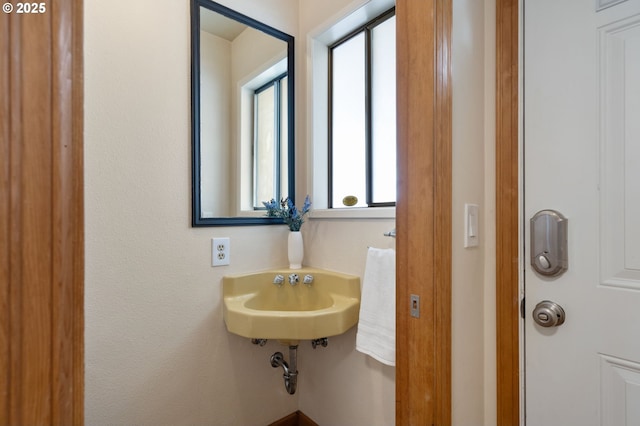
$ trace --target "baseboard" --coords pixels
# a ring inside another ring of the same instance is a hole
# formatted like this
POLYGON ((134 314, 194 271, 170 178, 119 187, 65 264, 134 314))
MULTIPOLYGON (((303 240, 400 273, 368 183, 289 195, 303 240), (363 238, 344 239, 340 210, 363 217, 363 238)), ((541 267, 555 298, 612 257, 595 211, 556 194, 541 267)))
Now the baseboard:
POLYGON ((320 426, 299 410, 293 413, 268 425, 269 426, 320 426))

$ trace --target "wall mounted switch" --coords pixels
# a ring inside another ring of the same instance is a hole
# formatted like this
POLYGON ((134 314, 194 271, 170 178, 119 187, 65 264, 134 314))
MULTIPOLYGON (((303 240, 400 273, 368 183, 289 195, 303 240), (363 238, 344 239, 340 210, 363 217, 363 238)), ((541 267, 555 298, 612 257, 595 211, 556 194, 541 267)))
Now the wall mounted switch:
POLYGON ((465 221, 464 244, 464 248, 474 247, 479 245, 479 240, 478 227, 479 221, 478 217, 479 213, 479 206, 475 204, 465 204, 465 221))
POLYGON ((222 266, 230 264, 230 238, 226 237, 221 238, 212 238, 212 266, 222 266))

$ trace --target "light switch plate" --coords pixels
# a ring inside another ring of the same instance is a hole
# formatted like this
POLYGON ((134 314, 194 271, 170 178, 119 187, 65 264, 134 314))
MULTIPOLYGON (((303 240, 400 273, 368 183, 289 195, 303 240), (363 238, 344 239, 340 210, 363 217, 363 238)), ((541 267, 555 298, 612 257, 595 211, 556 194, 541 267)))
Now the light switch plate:
POLYGON ((465 203, 465 209, 464 216, 465 220, 464 243, 464 248, 475 247, 479 245, 479 206, 476 204, 471 204, 465 203))
POLYGON ((221 238, 212 238, 212 266, 222 266, 230 264, 230 238, 226 237, 221 238))

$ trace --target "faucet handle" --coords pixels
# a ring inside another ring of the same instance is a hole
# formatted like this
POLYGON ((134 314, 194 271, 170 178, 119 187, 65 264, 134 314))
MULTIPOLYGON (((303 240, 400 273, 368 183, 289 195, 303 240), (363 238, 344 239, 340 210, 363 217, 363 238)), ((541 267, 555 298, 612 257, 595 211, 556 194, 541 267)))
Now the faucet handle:
POLYGON ((282 285, 284 281, 284 276, 280 274, 277 274, 274 278, 273 283, 279 287, 282 286, 282 285))
POLYGON ((308 274, 306 275, 305 275, 303 279, 303 283, 309 286, 313 283, 314 279, 314 278, 312 275, 308 274))

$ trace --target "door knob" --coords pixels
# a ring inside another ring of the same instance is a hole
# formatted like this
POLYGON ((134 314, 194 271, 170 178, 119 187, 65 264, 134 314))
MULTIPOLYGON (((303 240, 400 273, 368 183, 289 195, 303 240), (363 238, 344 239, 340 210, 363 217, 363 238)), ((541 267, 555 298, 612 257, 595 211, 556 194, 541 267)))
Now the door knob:
POLYGON ((562 307, 556 303, 551 301, 545 300, 537 304, 533 312, 533 320, 539 325, 543 327, 557 327, 564 323, 565 319, 565 313, 562 307))

